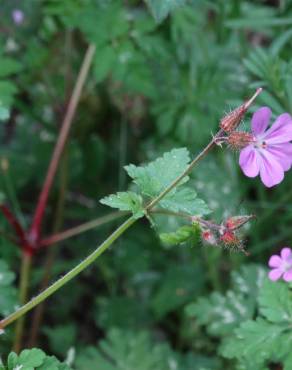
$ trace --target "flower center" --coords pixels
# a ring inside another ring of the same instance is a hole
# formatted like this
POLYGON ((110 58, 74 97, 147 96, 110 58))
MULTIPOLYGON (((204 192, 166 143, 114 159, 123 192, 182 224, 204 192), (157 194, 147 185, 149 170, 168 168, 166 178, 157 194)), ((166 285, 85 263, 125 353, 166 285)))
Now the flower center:
POLYGON ((290 259, 285 261, 284 260, 282 267, 284 271, 285 272, 286 272, 291 269, 292 269, 292 259, 290 259))
POLYGON ((259 139, 255 142, 254 146, 255 148, 262 149, 266 149, 268 147, 268 143, 267 145, 266 141, 259 139))

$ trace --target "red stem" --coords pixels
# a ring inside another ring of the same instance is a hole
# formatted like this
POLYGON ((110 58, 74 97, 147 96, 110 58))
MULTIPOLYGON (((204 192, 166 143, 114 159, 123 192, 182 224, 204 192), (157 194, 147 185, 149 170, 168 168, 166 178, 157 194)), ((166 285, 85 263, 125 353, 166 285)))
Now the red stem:
POLYGON ((29 254, 33 253, 32 252, 32 249, 28 242, 26 233, 25 231, 17 219, 7 206, 3 204, 0 204, 0 211, 1 211, 8 222, 15 231, 16 235, 18 236, 19 240, 16 244, 29 254))
POLYGON ((48 198, 57 169, 71 126, 81 94, 82 89, 84 85, 95 50, 94 46, 90 45, 87 50, 75 87, 70 100, 68 106, 64 119, 53 154, 41 192, 38 201, 35 211, 32 224, 29 233, 29 240, 34 246, 39 242, 41 226, 48 198))

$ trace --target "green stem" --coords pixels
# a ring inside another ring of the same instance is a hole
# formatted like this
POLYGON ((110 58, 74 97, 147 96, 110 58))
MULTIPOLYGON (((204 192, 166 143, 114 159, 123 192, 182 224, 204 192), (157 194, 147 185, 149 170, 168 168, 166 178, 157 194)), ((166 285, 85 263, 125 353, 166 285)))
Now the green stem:
POLYGON ((27 303, 16 311, 0 322, 0 328, 3 329, 10 324, 21 317, 26 313, 42 302, 67 283, 71 280, 91 264, 104 252, 112 245, 114 241, 120 237, 128 228, 136 222, 136 218, 130 217, 103 242, 98 248, 80 263, 65 275, 58 280, 48 288, 44 291, 32 299, 27 303))
MULTIPOLYGON (((30 254, 23 252, 22 257, 20 276, 19 297, 19 301, 21 305, 25 304, 27 300, 29 284, 29 279, 31 267, 32 258, 30 254)), ((20 351, 22 344, 23 331, 25 322, 25 316, 24 316, 20 318, 20 319, 17 323, 15 331, 15 335, 13 349, 17 354, 20 351)))

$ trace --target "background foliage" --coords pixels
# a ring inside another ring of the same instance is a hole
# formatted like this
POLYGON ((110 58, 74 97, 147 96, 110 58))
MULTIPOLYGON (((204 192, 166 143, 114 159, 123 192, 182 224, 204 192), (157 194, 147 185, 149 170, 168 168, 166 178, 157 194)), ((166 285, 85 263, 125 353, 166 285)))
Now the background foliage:
MULTIPOLYGON (((132 162, 126 169, 139 188, 141 177, 149 182, 145 196, 156 194, 163 186, 163 173, 158 184, 150 182, 159 172, 154 163, 143 170, 136 166, 155 159, 175 148, 187 148, 192 155, 198 152, 216 130, 220 117, 244 99, 258 86, 265 87, 255 106, 270 105, 274 116, 285 111, 292 113, 292 60, 291 48, 292 2, 288 0, 237 1, 179 0, 113 0, 9 0, 1 2, 0 41, 1 199, 9 203, 24 225, 29 224, 72 88, 88 43, 97 47, 91 72, 85 87, 46 213, 45 234, 64 229, 106 214, 109 210, 98 202, 110 204, 107 194, 127 191, 129 180, 123 167, 132 162), (11 17, 14 9, 22 9, 24 21, 16 25, 11 17)), ((258 219, 247 228, 245 236, 250 256, 205 246, 195 238, 177 246, 169 246, 174 235, 166 234, 181 225, 175 219, 157 216, 155 220, 162 234, 162 242, 146 219, 141 220, 106 254, 93 266, 51 298, 46 305, 37 345, 43 348, 9 355, 14 330, 10 327, 1 338, 1 352, 5 369, 60 369, 139 370, 292 369, 291 349, 292 301, 289 285, 267 282, 265 266, 269 256, 291 242, 291 174, 287 174, 283 183, 275 189, 266 190, 258 180, 245 178, 238 168, 237 154, 218 148, 204 160, 181 189, 197 193, 203 215, 211 210, 211 218, 219 222, 231 215, 256 214, 258 219)), ((116 227, 119 220, 58 244, 55 250, 52 280, 62 274, 84 257, 116 227)), ((13 244, 0 237, 0 314, 4 316, 16 307, 20 254, 13 244)), ((125 210, 125 203, 130 202, 138 219, 141 215, 141 196, 133 193, 121 193, 115 200, 117 208, 125 210)), ((39 291, 46 251, 35 257, 31 281, 31 295, 39 291)), ((177 171, 172 157, 164 157, 170 170, 177 171)), ((176 152, 186 164, 189 160, 186 149, 176 152)), ((12 232, 2 216, 0 223, 2 231, 12 232)), ((25 346, 29 346, 29 322, 25 334, 25 346)), ((172 211, 170 200, 165 208, 172 211)))

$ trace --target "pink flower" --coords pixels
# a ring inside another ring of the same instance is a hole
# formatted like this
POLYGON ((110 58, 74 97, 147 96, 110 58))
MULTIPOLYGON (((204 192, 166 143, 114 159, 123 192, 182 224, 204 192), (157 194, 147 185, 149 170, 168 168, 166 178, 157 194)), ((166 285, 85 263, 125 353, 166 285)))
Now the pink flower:
POLYGON ((283 276, 283 280, 287 281, 288 282, 292 281, 292 252, 290 248, 286 247, 281 250, 280 256, 276 255, 271 256, 268 263, 269 265, 272 269, 269 273, 269 276, 270 280, 275 281, 279 279, 283 276))
POLYGON ((288 113, 284 113, 279 116, 270 128, 268 128, 271 115, 271 110, 267 107, 262 107, 254 113, 251 121, 253 140, 251 143, 241 150, 239 161, 240 166, 245 175, 249 177, 255 177, 260 174, 260 177, 265 186, 270 187, 280 183, 284 177, 284 172, 290 169, 292 162, 292 145, 290 142, 292 139, 292 118, 288 113))
POLYGON ((24 19, 24 15, 23 11, 22 11, 19 9, 14 9, 12 12, 12 18, 15 24, 19 25, 23 23, 24 19))

